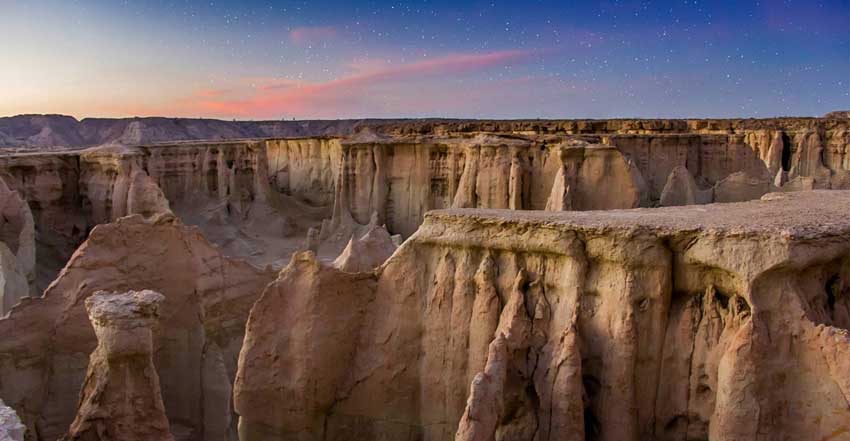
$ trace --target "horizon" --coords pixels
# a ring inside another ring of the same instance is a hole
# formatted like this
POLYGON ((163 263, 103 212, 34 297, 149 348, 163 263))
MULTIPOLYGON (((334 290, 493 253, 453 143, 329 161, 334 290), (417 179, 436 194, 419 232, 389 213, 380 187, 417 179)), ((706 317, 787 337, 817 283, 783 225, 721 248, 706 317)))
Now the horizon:
POLYGON ((403 120, 414 121, 435 120, 462 121, 466 120, 473 121, 570 121, 593 120, 601 121, 618 120, 628 121, 633 120, 756 120, 789 119, 823 119, 828 113, 846 113, 850 114, 850 110, 836 109, 820 115, 811 116, 789 115, 780 115, 753 117, 711 117, 640 117, 618 116, 604 118, 574 117, 530 118, 526 117, 508 118, 443 117, 433 116, 411 117, 366 117, 332 118, 280 119, 252 119, 201 117, 189 117, 160 115, 105 117, 93 116, 77 117, 73 115, 51 113, 47 114, 31 113, 11 115, 0 115, 0 119, 5 119, 29 117, 63 117, 72 118, 78 123, 88 120, 116 120, 170 119, 227 122, 232 123, 287 122, 332 121, 363 121, 367 120, 388 121, 403 120))
POLYGON ((546 0, 523 6, 512 2, 478 1, 459 6, 443 0, 410 3, 374 2, 367 3, 326 2, 323 6, 304 2, 226 1, 175 4, 161 0, 137 2, 33 0, 6 4, 0 25, 11 37, 11 43, 0 48, 0 58, 15 61, 0 72, 0 115, 60 114, 78 119, 152 117, 250 121, 376 119, 735 119, 781 117, 816 117, 850 107, 850 0, 808 2, 796 0, 736 1, 600 1, 566 5, 546 0))

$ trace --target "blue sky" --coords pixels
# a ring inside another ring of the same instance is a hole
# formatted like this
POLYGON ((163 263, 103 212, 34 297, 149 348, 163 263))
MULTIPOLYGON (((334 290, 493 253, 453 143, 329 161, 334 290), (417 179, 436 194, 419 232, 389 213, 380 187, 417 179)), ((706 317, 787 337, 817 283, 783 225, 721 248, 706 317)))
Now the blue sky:
POLYGON ((473 1, 363 2, 32 0, 0 0, 0 27, 11 41, 0 47, 0 116, 24 113, 62 113, 77 116, 175 116, 253 119, 385 117, 569 118, 592 117, 764 117, 786 115, 811 116, 850 107, 850 0, 816 1, 784 0, 752 1, 473 1))

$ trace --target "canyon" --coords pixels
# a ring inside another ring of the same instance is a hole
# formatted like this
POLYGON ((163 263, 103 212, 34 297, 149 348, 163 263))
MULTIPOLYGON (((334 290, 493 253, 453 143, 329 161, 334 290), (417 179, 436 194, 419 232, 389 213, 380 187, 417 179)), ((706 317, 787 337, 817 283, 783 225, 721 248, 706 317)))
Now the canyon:
POLYGON ((304 440, 639 440, 850 439, 850 121, 841 113, 822 118, 781 118, 758 120, 376 120, 236 122, 170 119, 82 120, 56 116, 26 116, 0 120, 0 301, 0 414, 10 408, 26 429, 23 439, 304 440))

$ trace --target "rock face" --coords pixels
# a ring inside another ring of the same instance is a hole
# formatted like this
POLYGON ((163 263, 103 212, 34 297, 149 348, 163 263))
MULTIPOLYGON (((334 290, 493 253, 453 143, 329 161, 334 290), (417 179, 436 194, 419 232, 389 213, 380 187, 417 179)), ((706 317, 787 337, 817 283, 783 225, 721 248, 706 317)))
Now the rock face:
POLYGON ((428 210, 446 208, 501 208, 542 210, 548 206, 552 208, 582 210, 638 207, 646 202, 645 186, 639 173, 615 147, 558 138, 537 139, 533 137, 480 135, 472 137, 446 138, 432 137, 404 139, 386 138, 363 140, 356 138, 344 141, 340 175, 336 191, 333 224, 342 222, 349 217, 359 224, 366 224, 375 212, 380 223, 385 223, 390 231, 407 237, 417 229, 428 210))
POLYGON ((0 395, 15 408, 27 426, 43 440, 56 439, 66 432, 75 416, 80 389, 85 379, 90 353, 96 349, 98 341, 85 309, 85 300, 97 291, 123 292, 149 289, 163 294, 165 299, 160 310, 162 325, 154 335, 154 365, 159 376, 164 406, 173 431, 185 440, 224 439, 236 431, 230 408, 230 391, 249 310, 265 285, 274 279, 274 272, 260 270, 244 262, 229 259, 204 239, 197 228, 185 226, 169 215, 146 219, 137 215, 96 227, 41 298, 30 299, 15 307, 6 318, 0 320, 0 335, 16 335, 0 342, 0 395))
POLYGON ((0 441, 24 441, 24 436, 27 429, 21 424, 20 420, 14 410, 8 407, 0 399, 0 441))
POLYGON ((161 325, 152 334, 153 365, 160 380, 162 403, 174 439, 316 439, 681 440, 819 437, 843 431, 845 384, 847 309, 846 193, 819 190, 850 188, 850 123, 846 119, 485 121, 450 120, 228 123, 223 121, 167 119, 89 120, 27 116, 0 120, 0 139, 21 148, 43 144, 104 145, 84 150, 22 151, 0 155, 0 210, 0 271, 6 317, 0 319, 0 341, 0 396, 18 412, 34 441, 54 440, 68 431, 97 337, 83 307, 95 291, 155 290, 165 295, 161 325), (763 203, 630 211, 620 209, 755 200, 769 193, 763 203))
POLYGON ((333 267, 346 272, 367 272, 379 266, 388 258, 393 254, 397 247, 390 235, 384 227, 371 227, 363 236, 359 238, 352 237, 346 247, 333 263, 333 267))
POLYGON ((148 290, 136 292, 118 293, 98 292, 87 298, 85 304, 98 341, 98 346, 91 355, 76 417, 63 440, 152 440, 173 441, 161 396, 159 378, 153 364, 153 328, 158 326, 159 308, 166 298, 161 294, 148 290))
POLYGON ((2 217, 0 221, 0 317, 4 314, 23 297, 32 295, 34 291, 35 275, 35 233, 33 217, 29 207, 17 192, 10 190, 4 181, 0 178, 0 213, 2 217))
POLYGON ((84 202, 83 212, 89 213, 91 222, 95 224, 107 223, 131 214, 139 214, 145 217, 171 212, 168 201, 161 189, 145 170, 144 158, 145 154, 141 149, 118 146, 88 150, 80 155, 81 165, 80 192, 84 202))
POLYGON ((7 185, 29 204, 35 227, 36 253, 36 281, 37 291, 41 292, 55 277, 76 249, 82 242, 89 228, 82 207, 79 188, 79 166, 76 154, 54 153, 52 154, 30 154, 0 157, 0 170, 7 185))
POLYGON ((372 273, 349 273, 321 264, 310 251, 294 255, 290 263, 263 293, 260 302, 253 308, 246 327, 248 331, 239 357, 242 370, 236 380, 234 399, 235 408, 256 410, 255 420, 250 423, 241 420, 239 427, 239 439, 310 439, 324 430, 325 415, 338 401, 340 388, 350 380, 351 364, 368 305, 372 302, 375 277, 372 273), (271 322, 285 323, 288 331, 280 332, 282 328, 269 326, 271 322))
POLYGON ((449 208, 499 208, 538 210, 589 210, 661 205, 662 192, 678 167, 685 167, 700 189, 712 189, 712 198, 696 197, 694 202, 733 201, 756 198, 779 187, 783 190, 850 188, 850 121, 833 118, 736 120, 392 121, 286 122, 233 123, 220 121, 168 119, 88 120, 32 115, 0 120, 0 128, 25 145, 46 128, 53 132, 78 131, 62 137, 75 145, 111 144, 83 151, 24 153, 0 157, 0 170, 10 187, 29 203, 36 226, 36 293, 44 290, 94 226, 130 214, 150 215, 171 210, 187 223, 196 225, 229 256, 245 257, 255 264, 282 268, 296 250, 303 249, 304 238, 311 227, 322 232, 314 241, 321 259, 330 261, 340 253, 354 230, 362 233, 374 214, 390 233, 408 237, 419 227, 427 210, 449 208), (200 137, 219 139, 214 141, 175 142, 200 137), (296 135, 309 137, 283 139, 271 137, 296 135), (256 137, 264 139, 224 140, 236 137, 256 137), (169 143, 143 144, 166 139, 169 143))
POLYGON ((823 439, 850 431, 846 363, 850 356, 850 192, 811 192, 768 195, 764 201, 696 207, 557 213, 484 210, 453 210, 428 213, 424 225, 375 273, 347 274, 318 262, 311 254, 298 255, 257 302, 248 324, 234 392, 242 440, 498 439, 503 440, 660 440, 823 439), (781 417, 794 408, 795 418, 781 417))
POLYGON ((660 206, 673 206, 690 205, 710 203, 713 198, 713 193, 712 189, 702 190, 698 187, 693 177, 688 170, 688 169, 682 166, 678 166, 672 170, 661 193, 660 202, 660 206))

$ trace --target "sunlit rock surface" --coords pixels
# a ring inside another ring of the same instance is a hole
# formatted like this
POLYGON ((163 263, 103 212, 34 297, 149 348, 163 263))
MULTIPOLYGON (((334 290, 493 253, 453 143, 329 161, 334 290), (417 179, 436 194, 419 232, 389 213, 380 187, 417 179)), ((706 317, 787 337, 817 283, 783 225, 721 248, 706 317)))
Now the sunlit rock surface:
POLYGON ((845 361, 850 354, 850 218, 850 191, 771 194, 763 201, 721 205, 567 213, 450 210, 429 213, 423 226, 375 273, 348 274, 324 265, 309 254, 297 256, 256 303, 249 321, 234 390, 242 441, 280 439, 476 439, 615 440, 756 439, 760 436, 794 439, 820 439, 849 430, 845 361), (799 418, 763 418, 791 408, 799 418))
POLYGON ((846 392, 847 267, 845 245, 846 194, 837 190, 850 188, 850 121, 838 117, 749 120, 405 120, 231 122, 156 118, 75 121, 69 117, 31 116, 0 119, 0 138, 12 148, 0 148, 1 201, 0 252, 5 319, 1 317, 0 398, 17 411, 33 440, 56 440, 71 426, 97 338, 83 305, 91 293, 151 290, 164 294, 160 325, 152 331, 153 358, 170 433, 178 440, 243 439, 645 439, 671 440, 843 436, 845 412, 835 388, 846 392), (762 198, 768 202, 713 205, 762 198))

